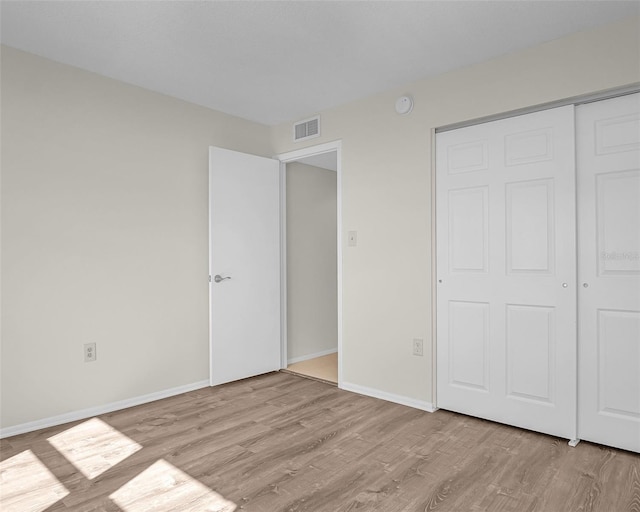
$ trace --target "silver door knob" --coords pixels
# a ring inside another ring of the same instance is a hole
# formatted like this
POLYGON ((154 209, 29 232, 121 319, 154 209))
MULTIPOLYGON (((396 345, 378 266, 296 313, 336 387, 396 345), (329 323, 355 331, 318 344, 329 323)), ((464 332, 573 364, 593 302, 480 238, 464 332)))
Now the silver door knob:
POLYGON ((223 277, 219 275, 215 275, 214 277, 214 281, 215 283, 219 283, 225 280, 230 279, 232 278, 230 277, 223 277))
POLYGON ((562 287, 565 288, 569 287, 568 286, 568 283, 562 283, 562 287))
POLYGON ((589 286, 589 284, 585 282, 584 284, 583 282, 583 287, 586 288, 590 287, 589 286))

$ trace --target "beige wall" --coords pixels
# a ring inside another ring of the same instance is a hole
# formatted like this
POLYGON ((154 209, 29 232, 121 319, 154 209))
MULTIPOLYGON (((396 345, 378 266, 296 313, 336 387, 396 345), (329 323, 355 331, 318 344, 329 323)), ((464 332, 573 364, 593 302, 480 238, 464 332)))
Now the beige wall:
MULTIPOLYGON (((432 383, 432 266, 431 135, 435 127, 628 84, 640 81, 640 19, 633 18, 592 31, 580 33, 523 51, 431 79, 424 80, 322 113, 322 137, 309 142, 309 146, 338 139, 342 140, 343 245, 343 382, 431 404, 435 399, 432 383), (415 100, 414 111, 406 117, 394 113, 395 98, 404 93, 411 93, 415 100), (425 338, 425 357, 412 356, 412 338, 425 338), (358 230, 358 247, 346 246, 347 230, 358 230)), ((291 123, 274 127, 272 134, 276 154, 301 147, 290 141, 291 123)))
POLYGON ((159 391, 208 379, 208 195, 208 145, 213 145, 270 156, 268 128, 7 48, 2 46, 2 344, 2 428, 159 391), (83 343, 97 342, 97 362, 83 363, 83 343))
POLYGON ((294 162, 287 164, 286 185, 287 267, 287 356, 289 360, 332 350, 337 350, 337 223, 337 203, 336 172, 300 163, 294 162))

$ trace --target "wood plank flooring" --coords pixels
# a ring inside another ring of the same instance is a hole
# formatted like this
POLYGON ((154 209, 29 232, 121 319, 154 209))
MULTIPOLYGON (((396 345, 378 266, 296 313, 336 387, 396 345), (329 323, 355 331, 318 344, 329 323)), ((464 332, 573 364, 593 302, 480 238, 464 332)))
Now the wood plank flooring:
POLYGON ((0 507, 3 512, 18 511, 193 511, 304 512, 399 511, 640 512, 640 455, 583 442, 573 449, 563 440, 445 411, 430 413, 354 394, 323 383, 280 372, 202 390, 86 420, 1 440, 0 507))

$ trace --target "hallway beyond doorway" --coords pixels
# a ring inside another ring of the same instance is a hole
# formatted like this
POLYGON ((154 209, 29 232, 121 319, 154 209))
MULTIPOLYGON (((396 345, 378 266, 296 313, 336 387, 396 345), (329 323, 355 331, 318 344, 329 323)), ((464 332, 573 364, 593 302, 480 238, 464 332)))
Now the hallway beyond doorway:
POLYGON ((292 364, 287 367, 288 371, 304 376, 307 376, 319 379, 325 381, 337 384, 338 380, 338 352, 292 364))

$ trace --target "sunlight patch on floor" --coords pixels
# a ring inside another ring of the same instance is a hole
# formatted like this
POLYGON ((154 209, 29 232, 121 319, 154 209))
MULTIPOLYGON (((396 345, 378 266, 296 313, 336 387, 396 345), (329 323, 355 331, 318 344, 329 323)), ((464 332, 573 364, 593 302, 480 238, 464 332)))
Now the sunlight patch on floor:
POLYGON ((47 439, 49 443, 57 450, 87 478, 92 479, 111 468, 142 448, 139 444, 124 435, 98 418, 93 418, 47 439))
POLYGON ((152 510, 179 510, 183 512, 201 511, 212 512, 232 512, 236 510, 237 506, 220 495, 166 461, 161 459, 111 494, 110 498, 125 512, 146 512, 152 510))
POLYGON ((30 449, 0 462, 0 509, 4 512, 42 512, 70 493, 35 455, 30 449))

